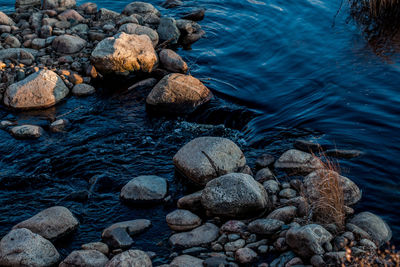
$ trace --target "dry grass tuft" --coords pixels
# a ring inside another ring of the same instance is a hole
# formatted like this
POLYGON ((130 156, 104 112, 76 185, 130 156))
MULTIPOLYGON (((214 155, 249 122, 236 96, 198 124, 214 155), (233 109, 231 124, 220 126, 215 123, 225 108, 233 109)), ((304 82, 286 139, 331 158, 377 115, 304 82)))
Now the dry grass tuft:
POLYGON ((312 155, 319 160, 324 168, 323 171, 318 172, 319 178, 312 181, 312 186, 316 196, 320 196, 317 198, 311 198, 307 196, 312 219, 316 222, 325 225, 334 223, 340 230, 344 229, 345 221, 345 210, 343 186, 339 177, 339 166, 330 160, 321 152, 323 158, 312 155))
POLYGON ((400 252, 396 250, 394 246, 388 246, 388 248, 384 250, 372 251, 368 251, 359 256, 352 255, 351 247, 346 249, 346 263, 341 266, 352 266, 369 267, 371 266, 376 267, 380 266, 391 267, 400 267, 400 252))

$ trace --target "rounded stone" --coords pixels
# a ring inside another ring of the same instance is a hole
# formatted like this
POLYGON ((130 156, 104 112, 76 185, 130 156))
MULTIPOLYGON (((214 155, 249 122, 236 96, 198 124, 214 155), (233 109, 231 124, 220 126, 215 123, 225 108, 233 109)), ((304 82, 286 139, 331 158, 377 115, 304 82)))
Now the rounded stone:
POLYGON ((170 213, 166 216, 166 221, 168 225, 172 230, 177 231, 188 231, 193 229, 201 225, 201 220, 198 216, 187 210, 185 210, 179 209, 181 210, 176 210, 170 213))
POLYGON ((124 201, 135 203, 160 202, 164 199, 167 193, 167 182, 164 178, 156 176, 140 176, 133 179, 127 184, 122 188, 120 196, 124 201))
POLYGON ((119 267, 123 266, 136 267, 152 267, 152 262, 148 255, 144 252, 139 250, 128 250, 113 257, 106 265, 106 267, 119 267))
POLYGON ((11 128, 10 131, 11 135, 18 139, 36 139, 41 137, 44 131, 40 126, 30 125, 22 125, 20 126, 16 126, 11 128))
POLYGON ((174 246, 189 248, 187 247, 193 247, 207 245, 217 239, 219 232, 219 228, 213 224, 207 223, 197 228, 196 228, 189 232, 178 233, 171 236, 169 240, 170 244, 174 246))
POLYGON ((316 157, 311 154, 302 151, 291 149, 282 154, 282 155, 275 163, 275 168, 284 170, 290 175, 295 175, 308 174, 318 169, 323 168, 321 161, 316 157))
POLYGON ((82 83, 74 86, 72 90, 72 93, 77 96, 85 96, 93 94, 97 91, 95 89, 93 86, 86 84, 82 83))
POLYGON ((350 223, 357 226, 369 234, 374 242, 380 246, 389 241, 392 237, 392 232, 389 226, 378 216, 372 213, 368 212, 361 212, 353 217, 350 221, 350 223))
POLYGON ((53 49, 58 53, 63 54, 73 54, 77 53, 83 49, 86 45, 87 44, 85 40, 77 36, 70 35, 64 34, 66 35, 62 35, 55 38, 52 44, 53 49))
POLYGON ((107 264, 108 260, 108 258, 102 253, 96 250, 78 250, 74 251, 70 254, 60 263, 59 267, 73 267, 77 266, 94 267, 103 267, 107 264))

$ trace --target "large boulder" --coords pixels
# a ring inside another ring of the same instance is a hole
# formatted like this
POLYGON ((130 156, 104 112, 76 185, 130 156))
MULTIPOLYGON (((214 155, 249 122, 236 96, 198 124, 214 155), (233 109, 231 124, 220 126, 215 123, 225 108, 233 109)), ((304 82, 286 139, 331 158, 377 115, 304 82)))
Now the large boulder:
POLYGON ((392 232, 389 226, 378 216, 372 213, 368 212, 361 212, 353 217, 349 222, 357 226, 369 234, 375 243, 380 246, 387 242, 391 240, 392 236, 392 232))
POLYGON ((305 192, 307 196, 311 201, 315 200, 319 200, 321 197, 318 190, 314 188, 320 184, 322 179, 338 179, 342 188, 343 188, 345 205, 353 205, 357 203, 361 198, 361 192, 357 185, 352 181, 348 178, 340 175, 336 172, 324 169, 320 169, 311 173, 304 178, 304 182, 305 192))
POLYGON ((15 25, 15 22, 3 12, 0 11, 0 25, 4 25, 13 26, 15 25))
POLYGON ((67 34, 56 37, 52 43, 52 46, 54 50, 58 53, 63 54, 73 54, 77 53, 83 49, 86 45, 86 41, 83 39, 77 36, 69 35, 68 36, 67 34))
POLYGON ((199 106, 209 101, 212 97, 211 91, 200 81, 192 76, 182 74, 174 73, 164 77, 151 91, 146 100, 147 104, 154 109, 171 113, 181 114, 182 113, 191 113, 199 106))
POLYGON ((174 165, 181 173, 192 181, 200 185, 204 186, 211 180, 222 175, 238 171, 246 165, 246 159, 243 153, 238 146, 229 139, 218 137, 200 137, 191 141, 182 147, 176 154, 173 159, 174 165))
POLYGON ((124 266, 135 267, 152 267, 152 262, 149 256, 144 252, 140 250, 129 250, 115 256, 107 263, 106 267, 120 267, 124 266))
POLYGON ((304 258, 309 258, 315 255, 322 255, 324 252, 323 245, 326 243, 331 241, 333 237, 326 229, 319 225, 315 224, 310 224, 305 226, 299 227, 294 227, 290 228, 286 234, 286 242, 292 249, 295 252, 299 255, 304 258))
POLYGON ((17 229, 11 231, 0 240, 0 266, 26 266, 39 267, 52 266, 58 262, 60 256, 56 249, 51 242, 36 234, 27 229, 17 229))
POLYGON ((76 6, 76 0, 44 0, 42 5, 43 9, 47 9, 48 10, 62 8, 60 9, 65 9, 72 8, 76 6))
POLYGON ((120 196, 122 200, 133 203, 144 203, 161 202, 165 197, 167 193, 167 182, 164 178, 152 175, 153 176, 140 176, 133 179, 122 188, 120 196))
POLYGON ((124 32, 128 34, 145 35, 147 35, 150 39, 152 41, 153 47, 156 47, 158 43, 159 39, 158 33, 154 30, 148 27, 139 25, 134 23, 125 23, 127 24, 123 24, 119 29, 120 32, 124 32))
POLYGON ((6 106, 18 109, 30 109, 45 108, 53 106, 67 96, 69 90, 66 86, 61 78, 57 74, 52 71, 44 69, 29 76, 23 80, 9 86, 4 94, 4 103, 6 106))
POLYGON ((127 34, 122 32, 112 37, 107 38, 101 41, 92 52, 91 57, 91 61, 98 71, 104 74, 124 74, 128 72, 137 71, 150 72, 158 65, 158 58, 152 44, 150 38, 146 35, 127 34))
POLYGON ((302 151, 291 149, 282 154, 282 155, 275 163, 275 168, 284 170, 290 175, 295 175, 308 174, 315 170, 323 168, 321 161, 316 157, 311 154, 302 151))
POLYGON ((22 222, 14 226, 13 229, 26 228, 33 232, 38 234, 47 239, 53 241, 58 239, 64 236, 69 234, 77 228, 79 223, 73 215, 67 208, 60 206, 55 206, 44 210, 35 215, 29 219, 22 222))
POLYGON ((169 240, 172 246, 184 247, 188 248, 189 247, 193 247, 205 245, 209 244, 214 241, 218 237, 219 233, 219 229, 215 224, 207 223, 197 228, 196 228, 189 232, 178 233, 171 236, 169 240))
POLYGON ((143 15, 152 14, 159 16, 162 14, 152 5, 153 4, 142 2, 140 2, 136 1, 138 2, 133 2, 127 5, 122 12, 122 14, 129 16, 133 14, 143 15))
POLYGON ((256 181, 250 175, 239 173, 230 173, 208 182, 202 193, 201 202, 204 208, 211 214, 217 216, 238 218, 239 217, 248 217, 260 213, 269 208, 268 194, 263 186, 256 181))
POLYGON ((107 264, 108 260, 108 258, 102 253, 96 250, 78 250, 74 251, 70 254, 60 263, 59 267, 73 267, 77 266, 94 267, 103 267, 107 264))

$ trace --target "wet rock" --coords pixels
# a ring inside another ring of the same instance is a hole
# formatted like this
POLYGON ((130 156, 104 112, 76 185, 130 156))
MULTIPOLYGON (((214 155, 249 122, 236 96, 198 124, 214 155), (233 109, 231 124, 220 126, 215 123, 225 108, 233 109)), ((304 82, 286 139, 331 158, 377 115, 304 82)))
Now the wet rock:
POLYGON ((266 168, 270 166, 274 163, 275 159, 274 156, 273 156, 269 154, 263 154, 256 160, 255 165, 256 169, 261 169, 266 168))
POLYGON ((269 194, 274 195, 278 193, 280 189, 279 183, 277 181, 273 180, 267 180, 269 181, 265 181, 263 184, 264 187, 269 194))
POLYGON ((181 198, 177 201, 177 207, 180 209, 186 209, 194 212, 202 210, 203 208, 201 204, 201 195, 202 191, 199 191, 186 196, 185 196, 181 198))
POLYGON ((1 49, 0 52, 0 60, 14 59, 22 63, 29 65, 31 65, 35 58, 38 52, 37 51, 33 49, 23 48, 9 48, 7 49, 1 49))
POLYGON ((104 243, 100 242, 91 242, 93 243, 88 243, 81 246, 82 249, 85 250, 95 250, 100 252, 105 255, 107 255, 109 254, 109 250, 108 246, 104 243))
POLYGON ((273 261, 271 262, 270 267, 280 267, 284 266, 290 261, 297 256, 291 251, 289 251, 287 252, 282 254, 277 258, 273 261))
POLYGON ((80 9, 84 11, 85 14, 90 14, 88 15, 96 14, 97 12, 98 7, 97 4, 90 2, 86 2, 88 3, 85 3, 79 6, 80 9))
POLYGON ((46 45, 46 39, 40 38, 36 38, 32 40, 31 47, 36 50, 39 50, 45 47, 46 45))
POLYGON ((67 10, 58 15, 58 19, 62 21, 75 21, 80 22, 84 20, 84 18, 76 11, 72 9, 68 9, 70 10, 67 10))
POLYGON ((168 225, 172 230, 177 231, 188 231, 193 229, 201 225, 201 220, 198 216, 187 210, 185 210, 179 209, 181 210, 176 210, 170 213, 166 216, 166 221, 168 225))
POLYGON ((175 44, 178 42, 180 35, 180 31, 177 26, 176 23, 175 19, 166 17, 162 17, 164 18, 161 18, 160 23, 157 29, 158 34, 160 39, 160 41, 167 41, 171 44, 175 44))
POLYGON ((72 90, 72 94, 76 95, 77 96, 85 96, 93 94, 97 91, 95 89, 93 86, 86 84, 82 83, 74 86, 72 90))
POLYGON ((204 19, 205 13, 205 9, 199 9, 183 16, 182 19, 190 20, 195 21, 199 21, 204 19))
POLYGON ((246 243, 245 240, 241 239, 238 239, 238 240, 226 243, 224 247, 225 251, 229 252, 234 252, 239 249, 245 246, 246 243))
POLYGON ((18 139, 36 139, 41 137, 44 132, 44 131, 40 126, 30 125, 23 125, 19 126, 16 126, 11 128, 10 131, 11 135, 18 139))
POLYGON ((171 72, 178 73, 185 73, 188 71, 188 67, 186 63, 182 58, 181 56, 180 56, 172 50, 170 49, 162 49, 159 54, 161 64, 162 64, 165 69, 171 72))
POLYGON ((39 0, 16 0, 15 2, 15 6, 16 8, 25 9, 31 7, 40 7, 41 3, 41 1, 39 0))
POLYGON ((271 180, 275 178, 274 174, 271 172, 269 168, 264 168, 260 170, 256 173, 255 179, 260 183, 262 183, 266 181, 271 180))
POLYGON ((185 267, 189 266, 194 267, 203 267, 203 260, 200 259, 189 255, 180 255, 182 256, 175 257, 169 266, 172 267, 185 267))
POLYGON ((158 43, 159 39, 158 33, 154 30, 148 27, 132 23, 125 23, 127 24, 123 24, 119 29, 120 32, 124 32, 128 34, 145 35, 147 35, 150 39, 152 41, 153 47, 156 47, 158 43))
POLYGON ((290 188, 285 188, 287 189, 284 189, 279 192, 279 196, 282 198, 290 199, 296 197, 296 191, 290 188))
POLYGON ((96 15, 96 19, 100 21, 111 21, 119 19, 121 16, 122 15, 114 11, 104 8, 100 8, 96 15))
POLYGON ((134 241, 125 229, 121 227, 117 227, 119 228, 115 228, 111 229, 104 234, 104 231, 102 237, 104 242, 110 246, 112 248, 121 249, 125 249, 129 248, 133 245, 134 241))
POLYGON ((349 223, 347 223, 346 226, 346 230, 350 231, 355 236, 359 239, 364 238, 368 239, 372 239, 370 235, 365 231, 359 227, 353 224, 349 223))
POLYGON ((252 233, 263 235, 272 235, 278 232, 284 224, 282 221, 273 219, 257 219, 249 224, 248 227, 249 231, 252 233))
POLYGON ((208 213, 218 216, 239 218, 237 217, 248 217, 270 208, 268 201, 268 195, 265 189, 249 175, 238 173, 230 173, 208 182, 202 193, 201 203, 208 213))
POLYGON ((285 170, 289 175, 302 174, 308 174, 312 172, 323 167, 319 159, 308 153, 293 149, 285 152, 275 163, 275 168, 285 170))
POLYGON ((311 257, 310 263, 311 263, 313 267, 325 267, 326 265, 326 263, 321 255, 315 255, 311 257))
POLYGON ((0 129, 5 130, 9 127, 17 125, 17 123, 11 121, 5 120, 1 121, 0 122, 0 129))
POLYGON ((310 257, 316 254, 321 255, 325 252, 322 246, 326 243, 331 241, 333 237, 328 231, 321 226, 316 224, 310 224, 305 226, 299 227, 293 227, 288 230, 286 234, 286 243, 299 255, 304 258, 310 257))
POLYGON ((47 10, 58 9, 65 9, 72 8, 76 6, 76 1, 74 0, 47 0, 43 2, 43 9, 49 9, 47 10))
POLYGON ((320 180, 324 178, 329 179, 339 179, 340 183, 342 186, 344 194, 344 199, 345 205, 353 205, 360 200, 362 195, 361 191, 355 183, 348 178, 340 175, 333 171, 322 170, 318 170, 311 173, 305 177, 303 182, 305 188, 305 192, 311 200, 317 200, 321 197, 315 187, 320 181, 320 180))
POLYGON ((239 263, 244 264, 249 264, 256 261, 258 256, 256 255, 258 254, 251 249, 249 248, 239 248, 235 253, 235 258, 239 263))
POLYGON ((8 87, 4 95, 4 104, 9 107, 20 109, 44 108, 53 106, 64 98, 69 92, 62 79, 55 73, 49 70, 42 70, 33 74, 32 74, 20 82, 15 83, 8 87))
POLYGON ((91 55, 91 61, 98 71, 104 74, 110 73, 119 74, 134 71, 150 72, 155 68, 158 63, 158 58, 156 54, 151 41, 147 35, 139 35, 120 33, 112 37, 107 38, 98 43, 91 55))
POLYGON ((275 210, 268 215, 267 218, 268 219, 273 219, 285 222, 285 223, 289 223, 296 217, 297 213, 297 208, 293 206, 287 206, 275 210))
POLYGON ((205 224, 192 230, 193 231, 175 234, 170 237, 169 241, 173 246, 186 247, 192 247, 205 245, 210 243, 214 241, 218 236, 219 228, 213 224, 209 223, 205 224))
POLYGON ((59 267, 73 267, 77 266, 94 267, 103 267, 107 265, 108 259, 105 255, 100 252, 96 250, 78 250, 74 251, 70 254, 60 263, 59 267))
POLYGON ((113 257, 106 265, 106 267, 119 267, 123 266, 136 267, 152 267, 152 262, 148 255, 144 252, 139 250, 129 250, 124 252, 123 252, 113 257))
POLYGON ((294 146, 296 149, 309 153, 314 152, 314 153, 318 152, 323 151, 323 150, 320 144, 313 142, 314 141, 302 140, 299 139, 295 141, 294 146))
POLYGON ((86 41, 79 37, 65 34, 66 35, 62 35, 55 38, 52 44, 53 49, 58 53, 63 54, 73 54, 77 53, 83 49, 86 45, 86 41))
POLYGON ((69 124, 69 121, 65 119, 59 119, 50 124, 50 131, 53 132, 64 132, 69 124))
POLYGON ((22 222, 13 227, 13 229, 26 228, 34 232, 51 241, 59 239, 67 235, 77 229, 79 223, 73 215, 67 208, 60 206, 55 206, 44 210, 35 215, 29 219, 22 222))
POLYGON ((181 114, 182 113, 191 113, 199 106, 209 101, 212 97, 211 91, 200 81, 192 76, 175 73, 164 77, 153 89, 148 96, 145 102, 154 109, 171 113, 181 114))
POLYGON ((348 159, 358 157, 362 155, 363 153, 362 151, 356 150, 346 150, 334 149, 330 149, 325 152, 326 155, 331 157, 342 158, 348 159))
POLYGON ((0 25, 4 25, 13 26, 15 25, 15 22, 3 12, 0 11, 0 25))
POLYGON ((129 16, 133 14, 145 15, 150 14, 154 14, 158 16, 162 15, 161 14, 154 6, 149 3, 141 2, 132 2, 125 7, 122 13, 123 14, 129 16))
POLYGON ((183 5, 183 2, 179 0, 166 0, 162 5, 163 7, 168 9, 171 8, 172 8, 183 5))
POLYGON ((4 43, 8 45, 9 47, 14 48, 19 48, 21 45, 20 41, 16 37, 12 35, 8 35, 4 40, 4 43))
POLYGON ((369 234, 374 242, 379 246, 383 245, 384 243, 389 241, 392 237, 392 232, 389 226, 378 216, 372 213, 368 212, 362 212, 354 216, 349 222, 357 226, 369 234))
POLYGON ((220 227, 220 232, 225 233, 242 233, 246 231, 247 229, 247 228, 246 224, 240 221, 234 220, 232 220, 228 221, 220 227))
POLYGON ((120 196, 122 200, 132 203, 142 203, 161 202, 165 197, 167 193, 167 181, 163 178, 156 176, 140 176, 133 179, 122 188, 120 196))
POLYGON ((16 229, 11 231, 0 240, 0 266, 52 266, 58 262, 60 256, 53 244, 39 235, 31 232, 30 230, 22 228, 23 229, 16 229))

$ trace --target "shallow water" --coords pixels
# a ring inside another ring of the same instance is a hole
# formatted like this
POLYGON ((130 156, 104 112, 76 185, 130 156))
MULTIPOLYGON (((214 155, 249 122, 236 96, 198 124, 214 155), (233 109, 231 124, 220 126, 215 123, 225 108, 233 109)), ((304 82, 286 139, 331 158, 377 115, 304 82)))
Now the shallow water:
MULTIPOLYGON (((0 131, 0 237, 15 224, 47 207, 58 204, 68 207, 80 218, 81 225, 77 233, 60 245, 64 254, 86 242, 99 240, 102 229, 111 223, 136 218, 150 218, 154 225, 152 229, 136 239, 138 247, 168 255, 167 237, 170 233, 164 222, 165 214, 174 208, 174 204, 139 209, 125 206, 118 199, 119 188, 136 175, 155 174, 168 178, 172 198, 176 199, 187 191, 175 177, 171 158, 181 146, 196 136, 213 135, 230 137, 241 146, 252 165, 256 156, 266 150, 278 156, 298 138, 313 138, 322 143, 340 148, 359 149, 366 153, 358 159, 340 161, 342 173, 356 182, 363 191, 363 199, 356 207, 356 211, 367 210, 383 216, 394 232, 394 242, 398 244, 400 211, 399 196, 400 121, 399 66, 394 58, 389 61, 374 54, 357 26, 348 16, 348 9, 344 5, 336 17, 341 1, 305 1, 203 0, 199 1, 184 1, 185 5, 174 10, 162 10, 163 14, 175 15, 194 7, 206 7, 206 19, 200 23, 207 32, 207 38, 199 41, 188 51, 179 51, 191 67, 191 74, 204 80, 217 97, 208 107, 188 119, 194 123, 149 117, 145 112, 144 101, 147 92, 122 94, 112 87, 99 91, 98 95, 82 99, 74 97, 52 109, 42 112, 13 114, 21 121, 35 121, 40 124, 48 123, 42 117, 59 115, 74 109, 66 118, 72 121, 72 130, 64 134, 51 134, 36 141, 16 141, 5 132, 0 131), (89 179, 100 174, 107 183, 83 203, 64 199, 70 192, 86 190, 90 187, 89 179), (196 123, 223 124, 236 130, 200 126, 196 123)), ((99 1, 99 6, 121 11, 129 1, 99 1)), ((11 10, 13 4, 0 0, 0 9, 11 10)), ((8 111, 0 109, 0 118, 7 115, 8 111)), ((151 1, 156 6, 162 1, 151 1)))

